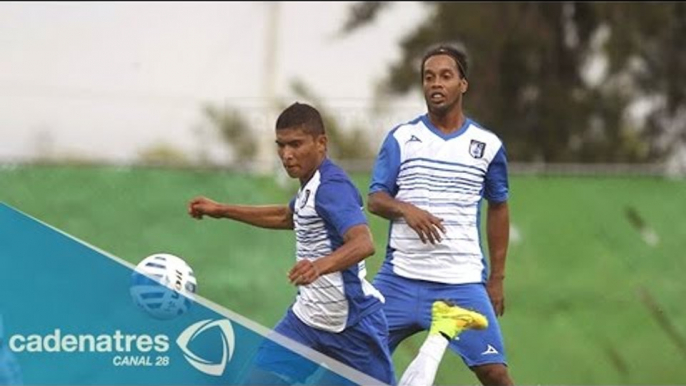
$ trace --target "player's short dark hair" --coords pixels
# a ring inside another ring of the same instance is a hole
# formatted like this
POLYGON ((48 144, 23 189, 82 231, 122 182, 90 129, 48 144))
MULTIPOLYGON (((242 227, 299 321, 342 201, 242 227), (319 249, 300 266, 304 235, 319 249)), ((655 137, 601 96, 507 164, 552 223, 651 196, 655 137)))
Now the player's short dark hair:
POLYGON ((425 54, 421 63, 421 70, 420 75, 423 80, 424 72, 424 67, 427 60, 431 57, 438 55, 447 55, 454 59, 463 79, 467 79, 468 71, 468 64, 467 55, 465 51, 461 49, 445 43, 441 43, 430 48, 425 54))
POLYGON ((317 109, 307 104, 296 102, 283 111, 279 116, 276 122, 276 130, 298 128, 302 129, 309 134, 314 136, 326 133, 325 132, 323 121, 321 116, 317 109))

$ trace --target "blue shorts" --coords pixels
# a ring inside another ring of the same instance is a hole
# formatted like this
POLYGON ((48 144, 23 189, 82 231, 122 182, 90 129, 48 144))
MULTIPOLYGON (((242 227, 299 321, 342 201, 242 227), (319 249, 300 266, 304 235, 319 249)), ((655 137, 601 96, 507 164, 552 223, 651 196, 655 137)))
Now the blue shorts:
POLYGON ((489 322, 489 327, 485 330, 466 330, 450 343, 450 348, 462 357, 467 366, 471 367, 480 365, 500 363, 506 365, 506 359, 501 331, 491 303, 483 283, 465 284, 445 284, 404 278, 394 274, 378 273, 373 284, 385 297, 384 312, 388 320, 389 332, 389 346, 392 353, 401 341, 418 332, 425 330, 429 330, 431 322, 431 310, 433 302, 437 300, 450 300, 461 307, 474 310, 486 316, 489 322))
MULTIPOLYGON (((395 385, 394 369, 388 345, 388 330, 386 318, 380 309, 362 318, 357 324, 348 327, 341 332, 337 333, 316 329, 304 324, 290 309, 277 325, 274 330, 279 333, 385 383, 391 385, 395 385)), ((291 382, 302 383, 322 366, 317 363, 303 359, 300 355, 268 339, 259 348, 257 356, 257 367, 280 375, 291 382)))

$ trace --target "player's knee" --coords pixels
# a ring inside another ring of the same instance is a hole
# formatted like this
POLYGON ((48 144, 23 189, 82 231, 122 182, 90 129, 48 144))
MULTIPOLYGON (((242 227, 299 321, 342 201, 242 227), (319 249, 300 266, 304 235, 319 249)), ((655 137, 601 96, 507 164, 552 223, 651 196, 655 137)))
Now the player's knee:
POLYGON ((507 386, 512 385, 513 383, 509 376, 508 371, 506 366, 502 364, 487 364, 489 365, 475 366, 473 370, 479 379, 483 386, 498 386, 502 385, 507 386))

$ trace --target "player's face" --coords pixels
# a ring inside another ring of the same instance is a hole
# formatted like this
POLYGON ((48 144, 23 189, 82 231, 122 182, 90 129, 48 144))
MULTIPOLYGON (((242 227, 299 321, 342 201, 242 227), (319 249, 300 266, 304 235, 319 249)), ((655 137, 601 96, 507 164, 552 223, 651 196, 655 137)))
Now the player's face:
POLYGON ((423 83, 423 87, 426 103, 430 112, 437 115, 444 115, 455 108, 459 108, 461 105, 462 94, 467 91, 467 83, 466 79, 461 78, 459 70, 454 59, 447 55, 436 55, 429 58, 424 64, 423 83))
POLYGON ((298 178, 302 181, 308 180, 314 173, 325 156, 327 139, 324 134, 314 136, 299 128, 289 128, 276 130, 276 141, 278 148, 278 153, 283 166, 290 177, 294 178, 298 178))

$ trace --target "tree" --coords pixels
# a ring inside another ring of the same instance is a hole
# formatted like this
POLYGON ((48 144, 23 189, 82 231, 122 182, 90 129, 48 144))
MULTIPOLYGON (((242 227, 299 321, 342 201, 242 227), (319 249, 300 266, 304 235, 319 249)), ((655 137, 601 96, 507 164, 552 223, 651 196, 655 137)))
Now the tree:
POLYGON ((190 160, 184 152, 171 144, 163 142, 159 142, 148 146, 139 151, 138 156, 139 161, 144 164, 151 165, 182 166, 190 165, 190 160))
MULTIPOLYGON (((420 84, 419 61, 427 48, 438 42, 456 42, 465 45, 470 58, 469 89, 465 102, 466 113, 499 134, 505 140, 510 158, 519 161, 572 162, 639 162, 665 159, 680 143, 686 143, 686 48, 683 38, 686 34, 686 3, 629 3, 557 2, 459 3, 439 2, 426 4, 430 16, 401 41, 402 57, 392 65, 385 83, 390 93, 403 94, 420 84), (638 102, 648 106, 645 121, 635 120, 630 112, 638 102)), ((342 29, 343 34, 349 34, 368 23, 387 7, 378 2, 354 4, 342 29)))
POLYGON ((206 105, 203 109, 204 115, 211 125, 218 130, 221 138, 229 147, 233 154, 234 162, 248 163, 254 160, 257 152, 257 142, 252 132, 254 130, 243 116, 238 109, 229 107, 221 108, 211 105, 206 105))
POLYGON ((340 160, 356 161, 361 160, 369 160, 373 159, 373 152, 370 147, 365 129, 358 127, 343 128, 336 116, 312 90, 303 82, 299 80, 292 81, 291 87, 296 96, 311 101, 320 113, 322 117, 328 139, 329 148, 328 152, 331 157, 340 160))

